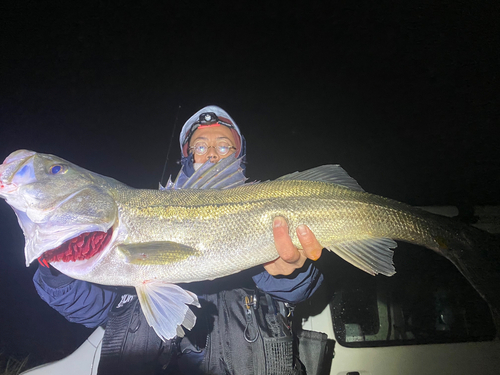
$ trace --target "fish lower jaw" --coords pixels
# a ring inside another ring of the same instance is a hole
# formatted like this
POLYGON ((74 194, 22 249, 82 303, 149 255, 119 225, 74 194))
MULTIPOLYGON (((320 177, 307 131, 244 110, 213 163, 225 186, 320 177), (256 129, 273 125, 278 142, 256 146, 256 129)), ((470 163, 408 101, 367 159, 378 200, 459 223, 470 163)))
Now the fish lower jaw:
POLYGON ((11 194, 17 191, 18 190, 18 186, 16 184, 6 183, 0 181, 0 197, 7 197, 7 195, 11 194))

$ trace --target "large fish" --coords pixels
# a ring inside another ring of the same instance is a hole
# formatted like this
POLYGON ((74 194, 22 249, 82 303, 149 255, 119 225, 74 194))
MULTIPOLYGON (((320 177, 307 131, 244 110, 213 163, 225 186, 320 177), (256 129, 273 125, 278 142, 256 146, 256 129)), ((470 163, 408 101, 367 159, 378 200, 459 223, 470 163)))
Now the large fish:
MULTIPOLYGON (((198 305, 197 296, 174 284, 219 278, 276 259, 278 255, 274 245, 272 230, 272 219, 280 214, 286 218, 291 229, 305 223, 311 228, 321 244, 355 266, 371 274, 393 275, 395 271, 392 260, 394 240, 402 240, 424 246, 443 255, 452 261, 490 305, 496 315, 499 310, 499 292, 498 255, 496 242, 484 232, 443 217, 433 215, 401 203, 367 193, 338 166, 329 165, 291 174, 269 182, 245 184, 237 159, 230 157, 215 165, 206 164, 190 179, 170 183, 166 191, 134 189, 111 178, 90 172, 56 156, 21 150, 11 153, 0 167, 0 194, 15 211, 25 236, 26 265, 37 259, 74 278, 101 284, 135 286, 147 321, 164 340, 183 334, 182 326, 190 330, 195 324, 195 316, 187 305, 198 305)), ((293 243, 301 246, 292 230, 293 243)))

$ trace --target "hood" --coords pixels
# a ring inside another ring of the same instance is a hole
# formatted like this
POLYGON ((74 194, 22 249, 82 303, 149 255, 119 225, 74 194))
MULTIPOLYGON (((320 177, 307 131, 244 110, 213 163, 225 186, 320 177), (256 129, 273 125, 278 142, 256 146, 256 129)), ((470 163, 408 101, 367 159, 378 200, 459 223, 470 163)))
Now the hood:
POLYGON ((235 121, 231 117, 226 111, 219 107, 214 105, 210 105, 205 107, 204 107, 191 116, 184 124, 180 133, 179 139, 181 152, 181 163, 183 172, 189 177, 194 173, 193 160, 193 156, 187 153, 187 149, 188 145, 186 141, 191 134, 191 130, 194 124, 198 121, 201 114, 209 112, 213 112, 222 121, 231 125, 232 129, 231 130, 237 143, 236 148, 235 158, 242 157, 241 168, 243 169, 243 173, 245 172, 246 152, 246 141, 235 121))

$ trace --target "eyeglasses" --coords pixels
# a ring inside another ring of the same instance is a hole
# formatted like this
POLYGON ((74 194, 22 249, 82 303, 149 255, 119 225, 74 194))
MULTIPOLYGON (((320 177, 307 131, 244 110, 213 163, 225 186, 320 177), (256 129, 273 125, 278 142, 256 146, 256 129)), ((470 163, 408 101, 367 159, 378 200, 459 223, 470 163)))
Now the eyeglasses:
POLYGON ((216 146, 210 146, 205 142, 197 142, 192 146, 188 149, 200 156, 204 155, 208 152, 209 148, 215 148, 217 153, 222 156, 226 155, 227 154, 232 150, 236 150, 236 147, 232 146, 228 143, 224 141, 219 141, 216 146))

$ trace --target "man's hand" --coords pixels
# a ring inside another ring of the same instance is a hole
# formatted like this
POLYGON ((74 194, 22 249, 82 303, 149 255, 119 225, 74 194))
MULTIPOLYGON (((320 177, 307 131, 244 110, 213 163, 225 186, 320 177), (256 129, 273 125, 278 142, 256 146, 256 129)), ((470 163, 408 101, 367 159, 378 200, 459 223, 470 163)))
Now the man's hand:
POLYGON ((321 255, 323 246, 321 246, 312 232, 307 226, 301 225, 296 228, 297 235, 303 249, 297 249, 293 244, 288 232, 288 225, 283 217, 276 217, 273 222, 273 232, 275 243, 279 256, 276 260, 264 264, 264 267, 268 273, 274 276, 279 275, 290 275, 294 270, 303 266, 307 258, 313 260, 317 260, 321 255))

